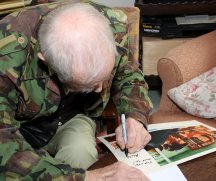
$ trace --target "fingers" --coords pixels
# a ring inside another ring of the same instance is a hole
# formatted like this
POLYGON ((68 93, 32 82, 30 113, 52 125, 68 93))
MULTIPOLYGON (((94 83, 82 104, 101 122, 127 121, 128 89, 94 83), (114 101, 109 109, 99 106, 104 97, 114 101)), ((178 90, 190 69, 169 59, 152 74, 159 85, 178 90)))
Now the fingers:
POLYGON ((144 181, 150 181, 150 179, 140 170, 133 167, 132 166, 133 170, 131 170, 131 174, 129 178, 131 179, 129 180, 139 181, 137 180, 144 181))
POLYGON ((129 153, 133 153, 138 151, 144 148, 148 143, 151 139, 151 135, 148 132, 144 127, 143 124, 136 120, 132 118, 127 118, 126 123, 127 138, 128 138, 126 145, 122 134, 122 126, 120 125, 117 127, 115 131, 116 135, 116 139, 117 143, 122 150, 126 148, 128 148, 129 153))
POLYGON ((140 170, 134 167, 132 167, 122 162, 117 162, 115 163, 110 165, 103 168, 98 169, 89 171, 86 171, 86 174, 85 181, 95 181, 96 179, 102 181, 150 181, 146 175, 140 170))
POLYGON ((130 181, 134 179, 134 180, 139 181, 137 180, 144 181, 149 181, 149 179, 144 174, 142 171, 134 167, 132 167, 122 162, 117 162, 117 169, 120 174, 119 176, 122 178, 125 178, 121 180, 130 180, 130 181))
POLYGON ((128 149, 129 153, 133 153, 140 150, 144 148, 144 142, 145 138, 141 135, 143 134, 136 134, 136 135, 133 146, 129 147, 128 149))
POLYGON ((122 131, 122 127, 120 124, 116 129, 115 131, 116 135, 116 139, 117 143, 122 150, 125 149, 125 145, 126 146, 123 138, 122 131))
POLYGON ((144 129, 145 133, 143 134, 145 134, 144 139, 144 143, 143 147, 144 147, 150 142, 151 138, 151 136, 145 128, 144 129))
POLYGON ((144 174, 142 171, 136 168, 130 166, 122 162, 117 162, 107 167, 111 167, 108 169, 113 171, 108 173, 112 173, 111 175, 107 175, 106 173, 106 179, 104 180, 113 181, 122 181, 122 180, 126 181, 130 181, 134 180, 139 181, 149 181, 149 179, 144 174))
POLYGON ((141 149, 143 149, 147 143, 151 140, 151 136, 148 132, 144 127, 143 124, 132 118, 128 118, 127 121, 127 125, 128 141, 126 145, 130 153, 133 153, 140 150, 141 149))
POLYGON ((151 139, 151 135, 147 132, 148 131, 144 129, 146 128, 142 128, 139 132, 139 133, 136 134, 136 139, 134 143, 133 147, 129 148, 129 152, 132 153, 136 152, 144 148, 148 143, 151 139))

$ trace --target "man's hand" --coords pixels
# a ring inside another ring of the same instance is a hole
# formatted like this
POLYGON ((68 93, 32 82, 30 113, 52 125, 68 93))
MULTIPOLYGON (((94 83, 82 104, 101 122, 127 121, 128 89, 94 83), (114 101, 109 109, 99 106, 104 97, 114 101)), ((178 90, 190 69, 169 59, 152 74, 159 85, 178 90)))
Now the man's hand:
POLYGON ((139 169, 129 166, 126 164, 122 162, 117 162, 115 163, 110 165, 103 168, 98 169, 90 171, 86 171, 86 174, 85 181, 150 181, 139 169))
POLYGON ((151 140, 151 136, 148 132, 144 127, 143 124, 138 121, 130 117, 126 119, 126 127, 128 139, 126 146, 122 135, 122 125, 119 125, 116 129, 116 139, 117 143, 120 147, 122 149, 128 148, 129 153, 133 153, 142 149, 143 149, 146 144, 151 140))

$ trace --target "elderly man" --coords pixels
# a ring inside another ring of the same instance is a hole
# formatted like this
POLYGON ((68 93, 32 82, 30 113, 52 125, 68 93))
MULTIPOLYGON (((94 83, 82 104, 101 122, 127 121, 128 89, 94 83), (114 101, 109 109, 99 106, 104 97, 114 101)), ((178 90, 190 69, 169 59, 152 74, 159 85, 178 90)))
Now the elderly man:
POLYGON ((141 171, 118 162, 107 167, 91 171, 84 171, 97 160, 97 154, 95 138, 95 132, 96 126, 93 120, 100 116, 111 96, 117 107, 118 114, 125 113, 127 118, 126 123, 128 134, 128 141, 126 146, 122 137, 121 124, 116 130, 117 142, 122 149, 127 148, 132 153, 141 149, 149 142, 150 136, 146 129, 147 117, 152 105, 147 95, 147 86, 144 80, 142 72, 128 63, 127 35, 126 16, 122 11, 116 11, 104 6, 89 2, 90 3, 56 3, 38 6, 9 15, 0 22, 0 88, 1 117, 0 124, 0 150, 2 174, 0 178, 7 179, 44 180, 60 179, 93 181, 94 180, 148 180, 141 171))

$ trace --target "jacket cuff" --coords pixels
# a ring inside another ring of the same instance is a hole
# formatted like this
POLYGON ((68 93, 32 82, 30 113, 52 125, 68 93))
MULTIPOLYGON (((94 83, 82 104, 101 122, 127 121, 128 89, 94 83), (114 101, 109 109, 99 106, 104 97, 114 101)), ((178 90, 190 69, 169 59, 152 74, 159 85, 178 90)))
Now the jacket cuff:
POLYGON ((134 113, 126 113, 126 118, 129 117, 133 118, 141 123, 142 123, 146 130, 147 130, 148 121, 148 117, 147 117, 142 114, 137 112, 132 112, 134 113))

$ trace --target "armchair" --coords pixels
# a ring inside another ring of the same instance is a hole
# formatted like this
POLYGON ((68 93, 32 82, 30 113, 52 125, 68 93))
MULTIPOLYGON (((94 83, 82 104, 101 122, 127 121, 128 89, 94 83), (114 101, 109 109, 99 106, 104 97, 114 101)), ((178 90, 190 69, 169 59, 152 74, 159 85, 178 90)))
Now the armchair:
POLYGON ((214 31, 201 36, 188 41, 175 48, 171 49, 165 57, 159 59, 157 66, 158 74, 162 81, 162 94, 160 104, 158 110, 149 117, 149 123, 153 123, 173 121, 194 120, 194 119, 203 122, 212 126, 216 127, 216 120, 208 119, 201 118, 190 115, 177 106, 168 96, 167 93, 170 89, 180 85, 203 73, 216 66, 216 31, 214 31))

